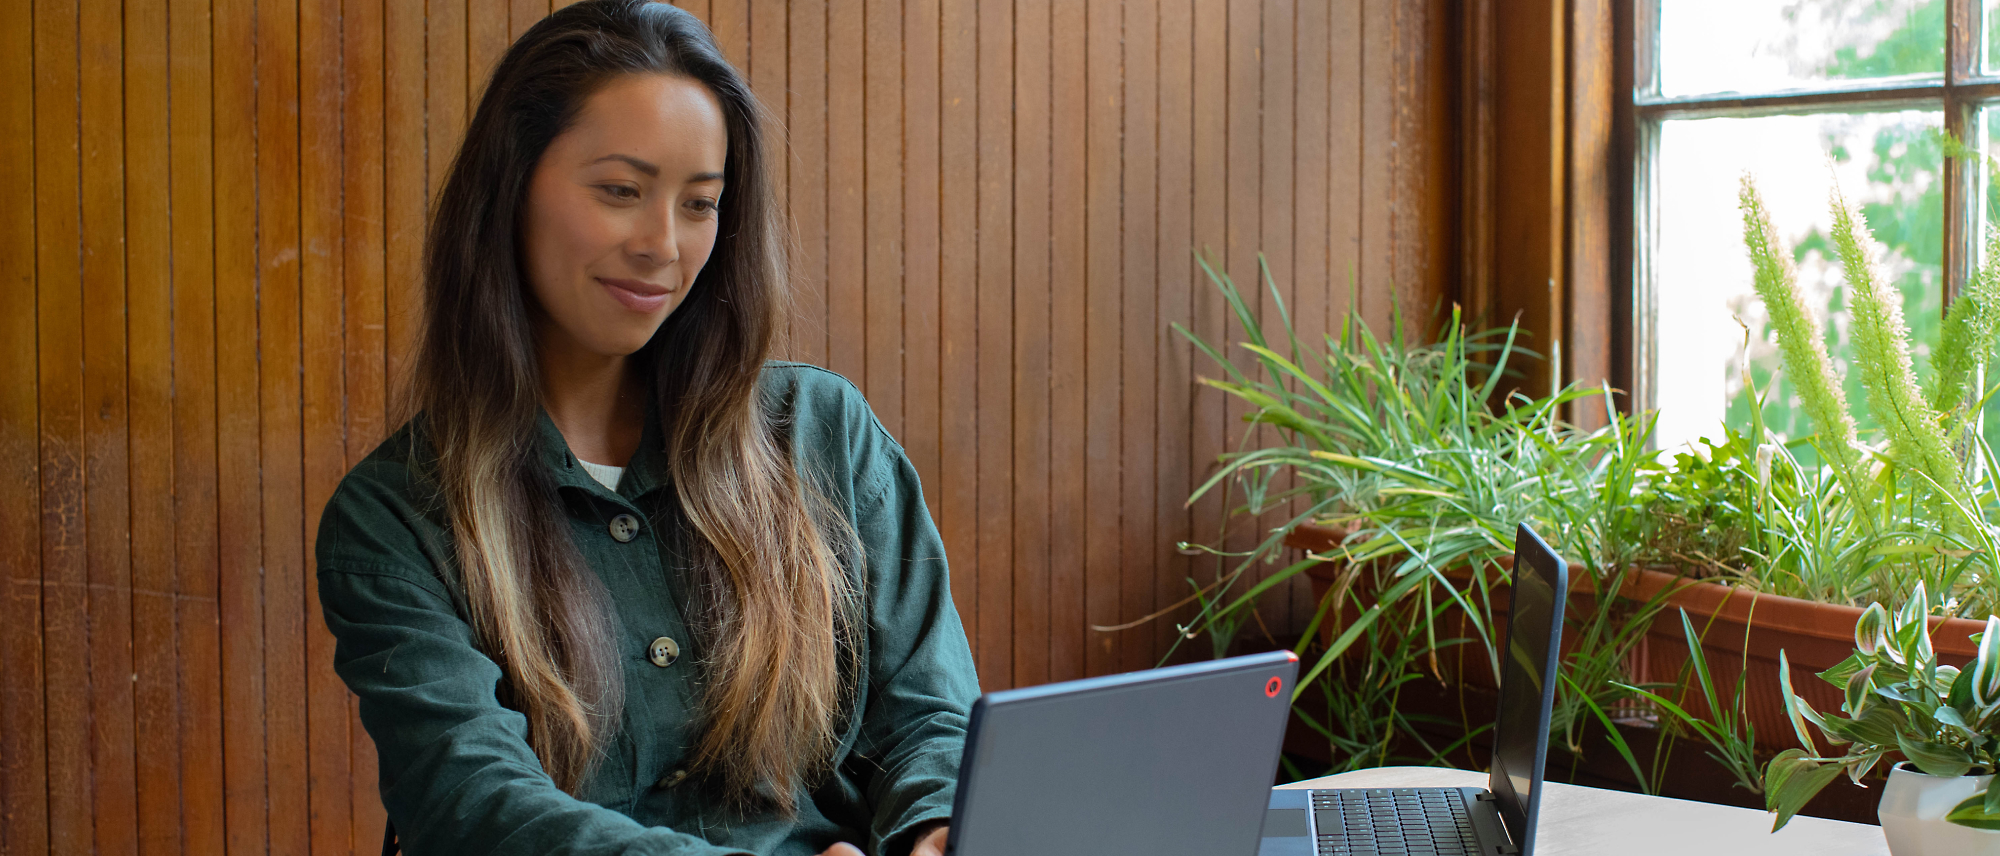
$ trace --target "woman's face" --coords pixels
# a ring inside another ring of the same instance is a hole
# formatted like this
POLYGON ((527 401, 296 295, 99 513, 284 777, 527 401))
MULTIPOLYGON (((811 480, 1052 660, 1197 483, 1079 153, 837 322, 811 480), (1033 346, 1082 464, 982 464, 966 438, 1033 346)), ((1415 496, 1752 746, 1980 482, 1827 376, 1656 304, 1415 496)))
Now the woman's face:
POLYGON ((551 141, 531 176, 521 226, 522 262, 540 314, 537 332, 541 346, 616 358, 642 348, 679 304, 710 255, 716 239, 727 144, 726 127, 719 102, 705 85, 684 77, 630 73, 611 80, 586 100, 573 125, 551 141))

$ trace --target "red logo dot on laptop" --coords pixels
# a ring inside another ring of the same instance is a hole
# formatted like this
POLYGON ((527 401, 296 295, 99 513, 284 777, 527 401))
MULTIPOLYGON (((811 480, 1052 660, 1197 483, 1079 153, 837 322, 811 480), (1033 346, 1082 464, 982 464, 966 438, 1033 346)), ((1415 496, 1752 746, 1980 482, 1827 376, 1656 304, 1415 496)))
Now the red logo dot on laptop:
POLYGON ((1268 679, 1264 689, 1267 697, 1275 698, 1278 694, 1282 687, 1282 679, 1278 676, 1273 676, 1268 679))

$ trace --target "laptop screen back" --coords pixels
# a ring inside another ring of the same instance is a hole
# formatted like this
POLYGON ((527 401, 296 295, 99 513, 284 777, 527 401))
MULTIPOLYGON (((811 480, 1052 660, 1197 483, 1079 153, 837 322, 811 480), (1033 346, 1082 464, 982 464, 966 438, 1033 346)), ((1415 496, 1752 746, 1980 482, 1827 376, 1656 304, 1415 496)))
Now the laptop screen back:
POLYGON ((1518 528, 1507 638, 1501 652, 1500 705, 1496 719, 1489 789, 1495 794, 1502 821, 1522 856, 1530 856, 1538 805, 1537 792, 1542 788, 1563 621, 1563 606, 1568 585, 1566 564, 1525 524, 1518 528))

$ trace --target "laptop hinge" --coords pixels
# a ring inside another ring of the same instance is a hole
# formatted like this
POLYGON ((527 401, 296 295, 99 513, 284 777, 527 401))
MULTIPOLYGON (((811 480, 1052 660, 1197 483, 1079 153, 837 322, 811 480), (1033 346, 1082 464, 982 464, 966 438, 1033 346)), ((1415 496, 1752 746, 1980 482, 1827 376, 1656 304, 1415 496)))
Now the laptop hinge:
POLYGON ((1497 800, 1497 795, 1489 791, 1477 794, 1476 799, 1480 802, 1488 802, 1497 800))
POLYGON ((1518 847, 1511 845, 1496 845, 1496 853, 1499 856, 1516 856, 1520 852, 1518 847))

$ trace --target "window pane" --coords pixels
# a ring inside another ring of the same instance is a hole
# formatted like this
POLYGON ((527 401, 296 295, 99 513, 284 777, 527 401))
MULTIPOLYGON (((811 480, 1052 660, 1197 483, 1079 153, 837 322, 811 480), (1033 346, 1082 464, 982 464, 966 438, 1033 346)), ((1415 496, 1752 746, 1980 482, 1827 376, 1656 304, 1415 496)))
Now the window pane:
POLYGON ((2000 0, 1984 0, 1983 4, 1985 50, 1982 57, 1986 74, 2000 73, 2000 0))
POLYGON ((1723 92, 1759 92, 1815 85, 1831 81, 1919 74, 1943 75, 1945 56, 1945 0, 1662 0, 1659 7, 1661 94, 1675 96, 1723 92))
POLYGON ((1879 244, 1884 273, 1902 292, 1920 377, 1938 332, 1941 306, 1942 207, 1940 112, 1904 112, 1668 121, 1662 126, 1656 190, 1660 217, 1656 258, 1656 399, 1660 409, 1658 444, 1663 450, 1700 436, 1715 436, 1721 423, 1747 427, 1751 411, 1743 380, 1745 327, 1749 328, 1748 368, 1764 396, 1767 425, 1791 438, 1815 432, 1780 370, 1781 360, 1761 302, 1754 295, 1737 202, 1738 178, 1747 171, 1756 178, 1782 239, 1795 250, 1800 284, 1825 326, 1829 349, 1846 381, 1849 404, 1866 429, 1873 425, 1857 375, 1844 369, 1850 353, 1844 279, 1831 246, 1828 198, 1835 181, 1861 208, 1879 244))

